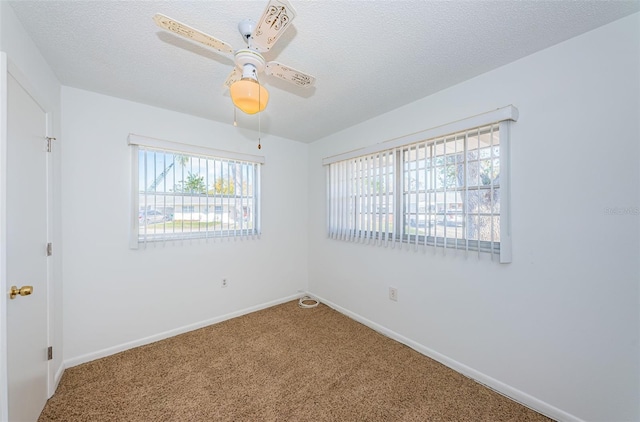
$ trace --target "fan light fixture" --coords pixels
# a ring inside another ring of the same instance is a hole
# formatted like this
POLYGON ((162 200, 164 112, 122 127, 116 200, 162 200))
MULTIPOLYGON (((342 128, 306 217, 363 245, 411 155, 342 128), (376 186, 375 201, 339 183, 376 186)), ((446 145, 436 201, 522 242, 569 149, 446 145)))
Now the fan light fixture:
POLYGON ((242 78, 242 79, 233 83, 230 88, 230 94, 234 105, 247 114, 254 114, 263 111, 266 107, 269 96, 269 92, 254 79, 250 78, 242 78))
POLYGON ((252 51, 245 52, 239 51, 236 55, 236 60, 238 64, 242 69, 242 77, 239 81, 235 81, 229 88, 229 92, 231 95, 231 100, 236 107, 248 114, 255 114, 265 109, 269 100, 269 91, 258 82, 258 71, 264 69, 264 60, 261 56, 259 57, 252 51))

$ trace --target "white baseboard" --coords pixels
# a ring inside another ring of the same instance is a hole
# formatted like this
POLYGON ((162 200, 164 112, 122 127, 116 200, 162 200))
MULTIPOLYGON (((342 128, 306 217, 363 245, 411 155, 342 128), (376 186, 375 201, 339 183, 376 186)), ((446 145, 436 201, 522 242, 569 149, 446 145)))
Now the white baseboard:
POLYGON ((408 346, 422 354, 427 356, 493 390, 533 410, 558 421, 567 422, 585 422, 583 420, 524 392, 502 382, 450 358, 385 327, 346 309, 319 296, 309 292, 308 294, 333 309, 345 315, 392 339, 408 346))
POLYGON ((64 361, 62 367, 70 368, 78 365, 115 354, 130 349, 148 344, 191 331, 247 314, 297 299, 302 296, 300 293, 240 310, 223 315, 167 331, 136 340, 111 347, 68 359, 64 361))
POLYGON ((51 389, 50 392, 49 398, 51 398, 57 389, 58 386, 63 374, 65 370, 65 364, 63 361, 54 375, 53 384, 51 389))

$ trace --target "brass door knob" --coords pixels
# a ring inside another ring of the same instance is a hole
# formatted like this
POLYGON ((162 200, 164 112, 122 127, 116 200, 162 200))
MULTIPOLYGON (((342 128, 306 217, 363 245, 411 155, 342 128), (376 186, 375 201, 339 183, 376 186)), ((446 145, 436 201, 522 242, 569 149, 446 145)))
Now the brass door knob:
POLYGON ((31 286, 24 286, 19 289, 15 286, 12 286, 9 295, 10 299, 15 299, 17 295, 24 296, 31 295, 33 291, 33 287, 31 286))

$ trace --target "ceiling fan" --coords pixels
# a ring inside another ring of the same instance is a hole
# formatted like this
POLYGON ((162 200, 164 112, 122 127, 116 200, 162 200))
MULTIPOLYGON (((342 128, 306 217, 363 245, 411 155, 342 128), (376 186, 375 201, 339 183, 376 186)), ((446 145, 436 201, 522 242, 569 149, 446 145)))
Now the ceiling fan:
POLYGON ((264 110, 268 101, 268 91, 258 82, 258 74, 263 72, 267 75, 274 76, 301 87, 308 87, 314 85, 315 77, 274 61, 266 62, 262 54, 269 51, 295 18, 297 14, 288 0, 270 0, 258 22, 249 19, 244 19, 238 24, 238 28, 247 46, 236 51, 227 43, 173 19, 161 14, 156 14, 153 19, 159 27, 191 40, 198 42, 226 54, 234 54, 235 67, 224 82, 224 86, 230 90, 233 103, 240 109, 248 114, 254 114, 264 110))

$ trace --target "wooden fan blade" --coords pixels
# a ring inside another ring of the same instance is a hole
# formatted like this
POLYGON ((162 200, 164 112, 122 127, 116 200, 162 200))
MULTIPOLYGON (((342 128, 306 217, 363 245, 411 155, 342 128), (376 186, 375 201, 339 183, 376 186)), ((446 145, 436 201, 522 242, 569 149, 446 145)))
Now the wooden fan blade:
POLYGON ((315 77, 302 72, 277 62, 268 62, 265 69, 266 74, 275 76, 286 81, 290 82, 302 87, 307 87, 312 86, 315 82, 315 77))
POLYGON ((238 67, 234 67, 233 71, 230 73, 224 83, 224 87, 228 89, 235 82, 241 79, 242 77, 242 72, 238 67))
POLYGON ((288 0, 270 0, 255 28, 250 40, 250 47, 260 52, 265 52, 269 50, 289 26, 296 16, 296 12, 291 5, 288 0))
POLYGON ((232 53, 233 51, 232 47, 228 44, 211 36, 166 16, 158 13, 153 18, 155 22, 159 27, 191 40, 195 41, 225 53, 232 53))

